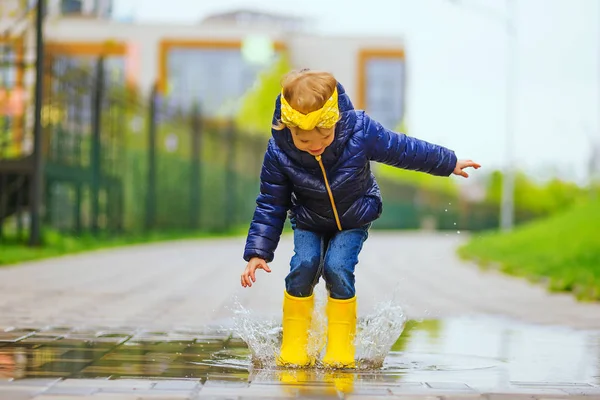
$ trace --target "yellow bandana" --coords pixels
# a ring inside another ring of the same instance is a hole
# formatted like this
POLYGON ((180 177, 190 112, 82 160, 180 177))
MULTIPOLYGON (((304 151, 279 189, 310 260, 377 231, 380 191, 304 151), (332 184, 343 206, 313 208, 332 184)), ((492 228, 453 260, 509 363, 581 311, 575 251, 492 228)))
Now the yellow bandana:
POLYGON ((281 94, 281 120, 283 124, 300 128, 300 129, 310 131, 316 127, 329 129, 335 126, 339 119, 338 94, 336 87, 332 95, 321 109, 312 112, 308 114, 303 114, 292 108, 284 97, 283 90, 281 94))

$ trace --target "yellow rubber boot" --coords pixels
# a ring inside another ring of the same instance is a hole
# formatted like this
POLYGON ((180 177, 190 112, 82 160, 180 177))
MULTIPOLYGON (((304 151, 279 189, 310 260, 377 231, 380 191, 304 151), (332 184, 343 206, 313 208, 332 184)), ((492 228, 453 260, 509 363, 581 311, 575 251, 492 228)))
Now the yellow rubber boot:
POLYGON ((322 362, 326 367, 335 368, 355 368, 355 348, 354 341, 356 333, 357 313, 357 309, 356 296, 346 300, 339 300, 329 297, 327 307, 328 326, 327 341, 327 350, 322 362))
POLYGON ((293 366, 302 367, 310 365, 315 361, 308 356, 307 347, 309 334, 312 318, 314 303, 314 294, 308 297, 296 297, 289 295, 286 290, 284 294, 283 313, 283 333, 282 344, 280 354, 277 360, 277 365, 282 366, 293 366))

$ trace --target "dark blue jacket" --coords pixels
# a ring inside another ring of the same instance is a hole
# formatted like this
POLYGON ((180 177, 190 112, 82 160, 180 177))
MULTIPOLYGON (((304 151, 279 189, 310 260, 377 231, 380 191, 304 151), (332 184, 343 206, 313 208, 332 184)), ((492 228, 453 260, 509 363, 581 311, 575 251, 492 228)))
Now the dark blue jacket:
MULTIPOLYGON (((443 147, 390 131, 361 111, 355 110, 343 87, 338 83, 340 119, 335 129, 335 139, 322 155, 322 159, 341 223, 342 229, 356 228, 378 219, 382 212, 380 190, 370 168, 370 160, 406 169, 423 172, 439 176, 449 176, 454 170, 457 160, 454 152, 443 147)), ((264 158, 261 174, 260 193, 256 201, 257 205, 249 230, 244 255, 246 261, 256 256, 269 262, 273 260, 288 211, 291 219, 298 228, 318 232, 330 232, 338 230, 321 169, 314 156, 299 150, 294 145, 288 128, 278 131, 273 129, 264 158)), ((280 118, 280 96, 277 96, 273 121, 274 125, 280 118)))

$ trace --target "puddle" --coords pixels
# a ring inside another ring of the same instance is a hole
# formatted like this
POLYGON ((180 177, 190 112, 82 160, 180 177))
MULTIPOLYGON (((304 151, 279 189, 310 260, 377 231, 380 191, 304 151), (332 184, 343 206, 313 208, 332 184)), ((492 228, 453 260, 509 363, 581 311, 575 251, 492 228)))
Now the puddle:
POLYGON ((362 360, 362 369, 353 371, 299 370, 278 370, 270 364, 279 339, 279 328, 276 323, 252 319, 250 314, 235 319, 233 331, 245 332, 244 340, 227 329, 213 329, 201 332, 186 331, 148 332, 123 329, 116 331, 99 327, 77 332, 64 327, 39 330, 0 329, 0 379, 47 378, 144 378, 148 379, 191 378, 206 381, 285 383, 312 386, 329 382, 341 391, 365 383, 454 382, 480 388, 504 387, 515 382, 575 382, 600 384, 600 333, 520 324, 513 321, 483 317, 459 318, 440 320, 406 321, 395 313, 384 315, 391 309, 389 305, 374 312, 375 319, 361 319, 358 353, 362 360))

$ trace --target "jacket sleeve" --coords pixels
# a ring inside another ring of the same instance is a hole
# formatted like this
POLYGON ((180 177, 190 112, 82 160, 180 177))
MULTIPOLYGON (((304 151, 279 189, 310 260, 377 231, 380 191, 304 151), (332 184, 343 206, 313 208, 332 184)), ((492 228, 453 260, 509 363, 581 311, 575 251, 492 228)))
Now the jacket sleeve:
POLYGON ((291 202, 291 184, 279 166, 273 143, 270 140, 264 159, 260 177, 260 192, 256 200, 257 204, 249 230, 246 242, 243 258, 248 261, 253 257, 263 258, 266 262, 271 262, 274 257, 274 253, 277 247, 291 202))
POLYGON ((382 163, 400 168, 422 172, 438 176, 450 176, 456 166, 457 158, 454 151, 407 135, 390 131, 364 113, 364 127, 366 139, 366 145, 369 159, 382 163))

